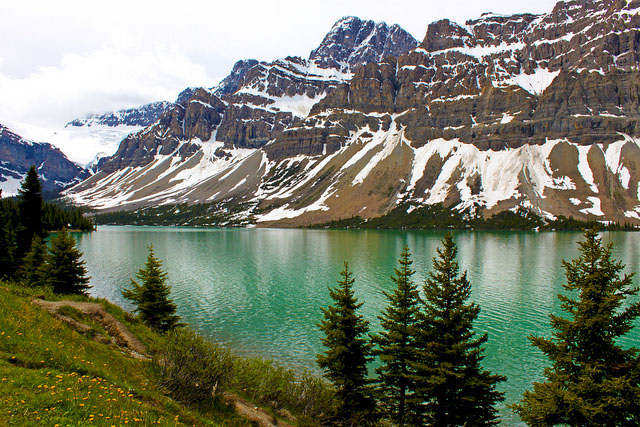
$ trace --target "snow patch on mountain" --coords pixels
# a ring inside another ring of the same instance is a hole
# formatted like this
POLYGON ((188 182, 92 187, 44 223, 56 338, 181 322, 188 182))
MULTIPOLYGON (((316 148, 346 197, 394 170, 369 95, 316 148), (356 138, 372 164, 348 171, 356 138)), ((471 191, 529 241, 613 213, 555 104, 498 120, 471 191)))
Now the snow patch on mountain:
POLYGON ((319 94, 314 97, 310 97, 304 94, 278 97, 268 95, 265 91, 259 90, 254 87, 241 89, 237 94, 245 94, 259 96, 268 100, 264 105, 255 104, 250 102, 246 102, 238 105, 246 105, 264 109, 275 112, 289 112, 298 117, 307 117, 313 106, 325 97, 326 93, 319 94))
MULTIPOLYGON (((544 197, 543 193, 546 188, 565 190, 575 189, 575 185, 569 177, 554 177, 549 165, 548 158, 550 152, 559 141, 551 141, 541 146, 527 146, 499 151, 482 151, 471 145, 455 140, 449 141, 441 139, 431 141, 424 146, 414 150, 414 166, 407 191, 412 191, 423 174, 427 163, 434 155, 445 161, 435 183, 420 199, 427 204, 443 203, 453 188, 459 192, 461 199, 458 209, 465 210, 477 205, 490 209, 501 201, 517 197, 521 194, 519 190, 523 177, 532 185, 535 192, 539 197, 544 197), (481 190, 474 194, 468 183, 476 175, 481 183, 481 190), (454 179, 454 174, 461 175, 454 179)), ((415 193, 413 197, 421 197, 415 193)))
POLYGON ((362 184, 376 166, 383 160, 390 156, 399 144, 403 142, 408 143, 405 139, 402 131, 395 128, 394 129, 383 133, 383 135, 376 134, 377 138, 367 145, 372 146, 380 145, 379 142, 383 140, 382 149, 375 153, 373 157, 369 160, 355 177, 352 182, 352 185, 362 184))
POLYGON ((328 155, 321 159, 315 158, 311 158, 308 156, 300 156, 300 158, 309 159, 309 165, 299 179, 295 181, 292 185, 288 187, 278 188, 274 191, 266 191, 262 189, 256 194, 256 200, 265 199, 284 199, 293 197, 295 193, 319 175, 332 160, 344 152, 348 148, 346 146, 330 155, 328 155))
POLYGON ((179 191, 197 186, 201 182, 228 170, 256 151, 252 149, 237 149, 223 150, 224 144, 215 140, 215 133, 210 141, 202 142, 196 140, 192 142, 200 145, 200 149, 203 155, 202 158, 195 167, 178 172, 171 181, 178 183, 175 187, 175 191, 179 191), (220 153, 221 149, 226 156, 216 155, 216 152, 220 153))
POLYGON ((597 185, 595 184, 593 174, 590 166, 588 160, 588 154, 592 147, 590 146, 578 146, 577 148, 579 153, 578 170, 584 180, 590 188, 593 193, 598 193, 599 191, 597 185))
POLYGON ((308 78, 330 81, 336 80, 341 81, 347 81, 351 79, 353 75, 350 69, 325 68, 318 66, 318 63, 306 61, 304 64, 292 64, 300 73, 305 74, 308 78))
POLYGON ((589 208, 581 209, 580 212, 596 216, 604 216, 604 212, 601 209, 601 201, 598 197, 590 196, 586 199, 593 205, 589 208))
POLYGON ((502 43, 502 44, 493 46, 491 45, 484 45, 486 46, 479 45, 460 47, 456 47, 433 52, 431 54, 445 54, 448 52, 458 52, 480 59, 486 56, 489 56, 510 51, 515 51, 523 49, 526 45, 523 43, 502 43))
POLYGON ((380 131, 376 132, 372 137, 368 137, 363 140, 362 135, 365 133, 370 134, 370 128, 367 126, 352 135, 351 140, 351 145, 356 144, 364 146, 348 160, 342 167, 343 170, 351 167, 360 161, 372 150, 384 143, 384 139, 388 134, 388 132, 380 131), (368 143, 371 139, 373 137, 373 143, 368 143))
POLYGON ((265 214, 257 215, 255 221, 260 222, 277 221, 279 220, 298 217, 305 213, 315 211, 326 211, 330 209, 324 204, 328 198, 335 194, 334 186, 329 186, 318 199, 311 204, 303 208, 297 209, 290 209, 288 203, 265 214))
POLYGON ((501 84, 514 85, 519 86, 526 91, 534 95, 539 96, 552 84, 554 80, 559 74, 561 70, 554 71, 552 72, 547 69, 537 67, 533 74, 527 74, 523 72, 504 80, 501 84))
POLYGON ((11 169, 6 168, 3 164, 0 168, 0 189, 2 192, 2 197, 14 196, 18 194, 18 189, 21 188, 22 176, 16 177, 11 169))
MULTIPOLYGON (((629 188, 631 176, 629 171, 620 161, 621 153, 623 144, 618 143, 614 143, 606 147, 605 156, 606 164, 609 170, 613 172, 616 176, 617 175, 620 182, 624 189, 628 190, 629 188)), ((627 140, 625 137, 625 141, 627 140)))

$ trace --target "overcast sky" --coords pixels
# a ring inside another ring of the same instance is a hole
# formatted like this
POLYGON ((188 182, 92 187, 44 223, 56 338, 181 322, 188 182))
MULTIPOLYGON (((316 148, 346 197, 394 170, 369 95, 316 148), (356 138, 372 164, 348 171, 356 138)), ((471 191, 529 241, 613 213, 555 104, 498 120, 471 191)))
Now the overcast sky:
POLYGON ((19 123, 61 128, 66 122, 93 112, 104 112, 138 105, 157 100, 174 100, 178 93, 187 86, 213 86, 227 75, 236 60, 250 58, 270 60, 291 55, 306 57, 319 44, 334 22, 342 17, 351 15, 399 25, 421 41, 429 23, 444 17, 462 23, 487 11, 506 14, 526 12, 542 13, 551 11, 556 0, 523 1, 519 0, 412 0, 326 0, 318 2, 304 2, 299 0, 213 1, 114 0, 98 2, 83 0, 47 1, 1 1, 0 8, 0 123, 19 123))

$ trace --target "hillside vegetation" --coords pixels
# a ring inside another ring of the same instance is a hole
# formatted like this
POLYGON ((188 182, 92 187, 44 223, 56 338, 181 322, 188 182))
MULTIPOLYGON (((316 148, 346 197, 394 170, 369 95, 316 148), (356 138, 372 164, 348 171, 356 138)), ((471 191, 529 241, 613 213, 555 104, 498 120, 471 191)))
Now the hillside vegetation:
POLYGON ((0 388, 0 425, 14 426, 156 425, 239 426, 252 425, 251 421, 236 414, 235 408, 247 398, 270 407, 260 413, 275 421, 277 412, 293 422, 298 414, 298 425, 314 425, 304 419, 317 418, 331 404, 324 384, 318 380, 300 379, 292 372, 265 361, 237 358, 224 349, 209 343, 186 329, 163 335, 157 334, 120 308, 102 299, 65 295, 66 300, 98 302, 106 311, 125 326, 147 349, 148 357, 133 354, 110 338, 112 333, 100 321, 70 306, 63 306, 55 315, 33 303, 34 299, 57 300, 61 298, 44 289, 27 288, 7 282, 0 282, 0 388), (208 379, 216 381, 214 389, 203 386, 208 379))

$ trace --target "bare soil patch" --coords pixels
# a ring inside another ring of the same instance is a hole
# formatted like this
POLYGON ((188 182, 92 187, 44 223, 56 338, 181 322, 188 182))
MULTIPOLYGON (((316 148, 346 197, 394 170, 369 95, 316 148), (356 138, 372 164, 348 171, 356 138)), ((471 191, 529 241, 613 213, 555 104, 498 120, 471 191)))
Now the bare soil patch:
POLYGON ((128 330, 126 326, 104 310, 103 306, 98 303, 71 301, 67 300, 59 301, 47 301, 40 299, 34 299, 33 303, 46 309, 59 319, 67 323, 72 327, 82 333, 86 333, 90 328, 89 326, 58 312, 61 307, 68 306, 78 310, 95 320, 101 325, 109 335, 112 342, 135 357, 141 359, 149 359, 146 347, 128 330))
POLYGON ((234 407, 237 413, 250 421, 257 423, 258 426, 263 427, 295 427, 295 426, 279 419, 275 417, 263 409, 250 402, 245 400, 234 394, 230 393, 224 393, 224 398, 227 404, 234 407))

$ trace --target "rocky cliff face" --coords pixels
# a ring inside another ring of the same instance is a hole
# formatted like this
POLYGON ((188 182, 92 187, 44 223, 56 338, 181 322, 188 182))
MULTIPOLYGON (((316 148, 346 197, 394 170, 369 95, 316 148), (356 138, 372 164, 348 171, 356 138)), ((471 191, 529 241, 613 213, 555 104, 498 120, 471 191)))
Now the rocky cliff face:
POLYGON ((640 16, 636 13, 640 2, 610 1, 559 2, 553 12, 542 16, 526 15, 504 16, 486 15, 463 26, 444 20, 430 25, 420 47, 392 62, 372 63, 357 72, 352 80, 314 107, 314 113, 334 109, 347 109, 370 113, 403 114, 402 122, 408 129, 411 140, 418 145, 435 138, 459 139, 485 149, 499 149, 543 142, 547 139, 566 138, 583 144, 612 142, 619 138, 618 133, 636 134, 638 117, 638 60, 640 16))
POLYGON ((132 167, 143 166, 151 162, 156 156, 167 156, 175 154, 183 157, 191 155, 197 150, 196 146, 188 141, 196 139, 203 141, 209 140, 221 121, 225 105, 219 98, 210 91, 200 88, 194 92, 189 99, 174 105, 163 113, 156 123, 140 131, 132 133, 123 140, 114 156, 101 159, 98 165, 98 170, 107 173, 116 171, 125 167, 132 167))
POLYGON ((43 191, 57 191, 75 184, 88 176, 87 171, 68 160, 60 150, 47 143, 40 143, 26 140, 0 124, 0 173, 0 187, 4 196, 17 194, 21 182, 32 165, 36 165, 43 187, 43 191))
POLYGON ((232 198, 254 201, 260 212, 258 219, 265 223, 299 225, 358 215, 365 217, 379 216, 403 201, 446 204, 461 210, 486 215, 508 209, 524 208, 545 216, 572 215, 576 218, 640 222, 640 150, 637 139, 640 135, 640 0, 578 0, 558 3, 550 14, 501 16, 486 14, 463 25, 444 20, 429 25, 422 43, 413 43, 399 29, 348 17, 338 22, 309 59, 288 58, 270 63, 238 64, 222 88, 213 91, 219 115, 208 124, 211 133, 193 133, 161 119, 145 143, 115 155, 100 173, 71 192, 80 202, 106 208, 114 205, 106 194, 119 194, 118 201, 131 207, 177 200, 196 202, 232 198), (147 182, 152 175, 156 187, 172 167, 177 178, 164 179, 161 191, 151 192, 147 182), (170 155, 181 160, 168 165, 161 157, 170 155), (121 185, 137 190, 122 197, 121 185))

